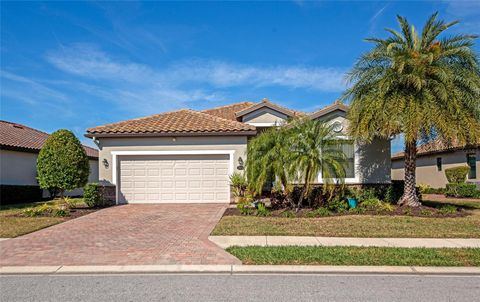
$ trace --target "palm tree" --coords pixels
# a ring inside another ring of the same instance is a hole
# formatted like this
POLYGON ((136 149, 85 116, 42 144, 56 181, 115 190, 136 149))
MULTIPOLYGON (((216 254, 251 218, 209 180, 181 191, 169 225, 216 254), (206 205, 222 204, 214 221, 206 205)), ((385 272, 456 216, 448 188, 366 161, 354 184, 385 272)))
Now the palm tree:
POLYGON ((286 142, 288 135, 288 129, 283 127, 274 127, 264 131, 256 137, 248 142, 247 151, 247 158, 246 165, 247 179, 250 189, 256 193, 260 193, 267 182, 276 180, 279 181, 282 188, 288 196, 289 190, 288 172, 289 168, 289 158, 288 146, 286 142))
POLYGON ((352 86, 345 92, 343 99, 352 101, 349 113, 350 124, 349 131, 351 136, 359 140, 370 141, 375 137, 391 138, 396 135, 403 134, 405 142, 405 183, 404 192, 399 201, 400 205, 415 206, 421 205, 415 193, 415 178, 417 142, 438 139, 447 143, 454 141, 465 144, 478 142, 480 137, 480 72, 477 55, 473 49, 473 42, 477 37, 473 35, 456 35, 449 37, 438 37, 447 29, 458 23, 458 21, 447 23, 438 19, 436 12, 427 21, 420 35, 405 17, 397 16, 401 31, 386 29, 390 35, 387 39, 371 38, 365 40, 374 44, 373 49, 360 57, 347 77, 352 86))
POLYGON ((339 147, 341 142, 335 136, 332 126, 317 120, 312 120, 307 118, 293 121, 289 143, 291 156, 292 170, 293 174, 298 182, 303 183, 302 193, 297 208, 297 210, 303 200, 308 199, 311 207, 313 201, 309 198, 313 183, 317 182, 319 174, 322 171, 322 178, 325 186, 328 186, 333 179, 343 182, 345 174, 345 155, 339 147))

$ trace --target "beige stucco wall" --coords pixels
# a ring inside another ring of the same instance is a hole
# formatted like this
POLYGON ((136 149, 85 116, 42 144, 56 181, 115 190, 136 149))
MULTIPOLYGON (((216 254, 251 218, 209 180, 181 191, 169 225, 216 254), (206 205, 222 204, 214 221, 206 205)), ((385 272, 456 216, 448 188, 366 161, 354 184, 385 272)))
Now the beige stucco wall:
MULTIPOLYGON (((416 180, 417 184, 425 184, 435 188, 444 187, 448 182, 445 175, 445 169, 468 164, 466 163, 467 153, 476 153, 476 159, 477 179, 472 179, 467 181, 480 182, 480 149, 475 150, 460 150, 452 152, 422 156, 417 159, 416 180), (438 157, 442 157, 442 171, 437 171, 436 160, 438 157)), ((392 160, 392 179, 399 180, 404 180, 404 163, 403 159, 392 160)))
POLYGON ((99 180, 112 184, 112 151, 178 151, 201 150, 234 150, 234 167, 237 171, 238 161, 241 156, 245 162, 246 156, 247 136, 207 136, 185 137, 141 137, 119 138, 99 138, 98 146, 100 151, 99 180), (104 167, 103 161, 105 158, 109 164, 108 167, 104 167))
MULTIPOLYGON (((350 181, 350 183, 369 184, 374 184, 389 183, 391 180, 391 144, 389 139, 376 138, 371 143, 356 143, 356 174, 358 174, 358 181, 350 181)), ((319 120, 332 124, 337 122, 342 124, 343 128, 341 132, 337 134, 340 136, 348 137, 347 133, 348 123, 345 112, 338 110, 319 118, 319 120)))
MULTIPOLYGON (((13 185, 38 185, 36 178, 36 164, 38 153, 33 153, 5 150, 0 150, 0 184, 13 185)), ((90 167, 89 182, 98 182, 98 160, 91 160, 90 158, 89 163, 90 167)), ((78 189, 68 193, 68 195, 74 196, 75 195, 82 195, 82 189, 78 189)))
POLYGON ((36 174, 36 167, 37 153, 32 153, 22 152, 6 150, 0 150, 0 184, 17 185, 37 185, 36 174))
POLYGON ((261 108, 259 109, 254 111, 242 117, 242 121, 246 123, 275 123, 280 124, 287 120, 288 116, 276 111, 269 108, 261 108))

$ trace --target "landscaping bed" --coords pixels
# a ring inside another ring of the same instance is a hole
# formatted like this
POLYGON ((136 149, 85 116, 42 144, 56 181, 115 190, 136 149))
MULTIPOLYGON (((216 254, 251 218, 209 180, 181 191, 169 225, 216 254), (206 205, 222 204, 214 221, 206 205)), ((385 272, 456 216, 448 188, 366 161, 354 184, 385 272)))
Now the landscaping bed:
POLYGON ((282 247, 231 247, 226 250, 241 260, 243 264, 256 265, 370 265, 409 266, 480 266, 480 249, 476 248, 401 248, 375 247, 309 247, 286 246, 282 247))
POLYGON ((84 203, 82 198, 69 199, 72 204, 70 208, 64 210, 64 203, 59 200, 54 200, 43 202, 17 204, 15 205, 5 205, 0 207, 0 238, 12 238, 36 231, 68 220, 77 218, 99 210, 101 208, 90 208, 84 203), (57 213, 55 210, 62 209, 57 213))

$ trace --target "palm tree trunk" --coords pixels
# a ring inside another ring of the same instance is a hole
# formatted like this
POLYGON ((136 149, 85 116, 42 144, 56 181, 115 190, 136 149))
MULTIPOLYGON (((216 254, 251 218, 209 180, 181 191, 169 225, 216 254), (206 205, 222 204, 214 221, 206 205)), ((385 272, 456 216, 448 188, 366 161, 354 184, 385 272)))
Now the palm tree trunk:
POLYGON ((404 159, 405 165, 404 167, 405 173, 404 192, 401 198, 399 199, 398 204, 412 207, 416 207, 421 206, 421 204, 416 193, 416 152, 417 154, 416 140, 410 142, 406 142, 405 151, 405 155, 404 159))

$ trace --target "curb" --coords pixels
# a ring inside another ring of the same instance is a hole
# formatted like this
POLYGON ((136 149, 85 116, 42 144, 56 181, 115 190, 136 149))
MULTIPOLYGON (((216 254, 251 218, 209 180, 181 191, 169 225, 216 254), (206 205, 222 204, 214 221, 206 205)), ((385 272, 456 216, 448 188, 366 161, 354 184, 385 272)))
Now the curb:
POLYGON ((19 275, 26 274, 30 275, 34 274, 45 275, 80 274, 112 274, 145 273, 168 274, 183 274, 187 273, 210 274, 227 274, 231 275, 250 274, 397 274, 420 275, 476 275, 480 276, 480 267, 429 267, 407 266, 333 266, 269 265, 127 265, 115 266, 110 266, 6 266, 0 267, 0 275, 19 275))

